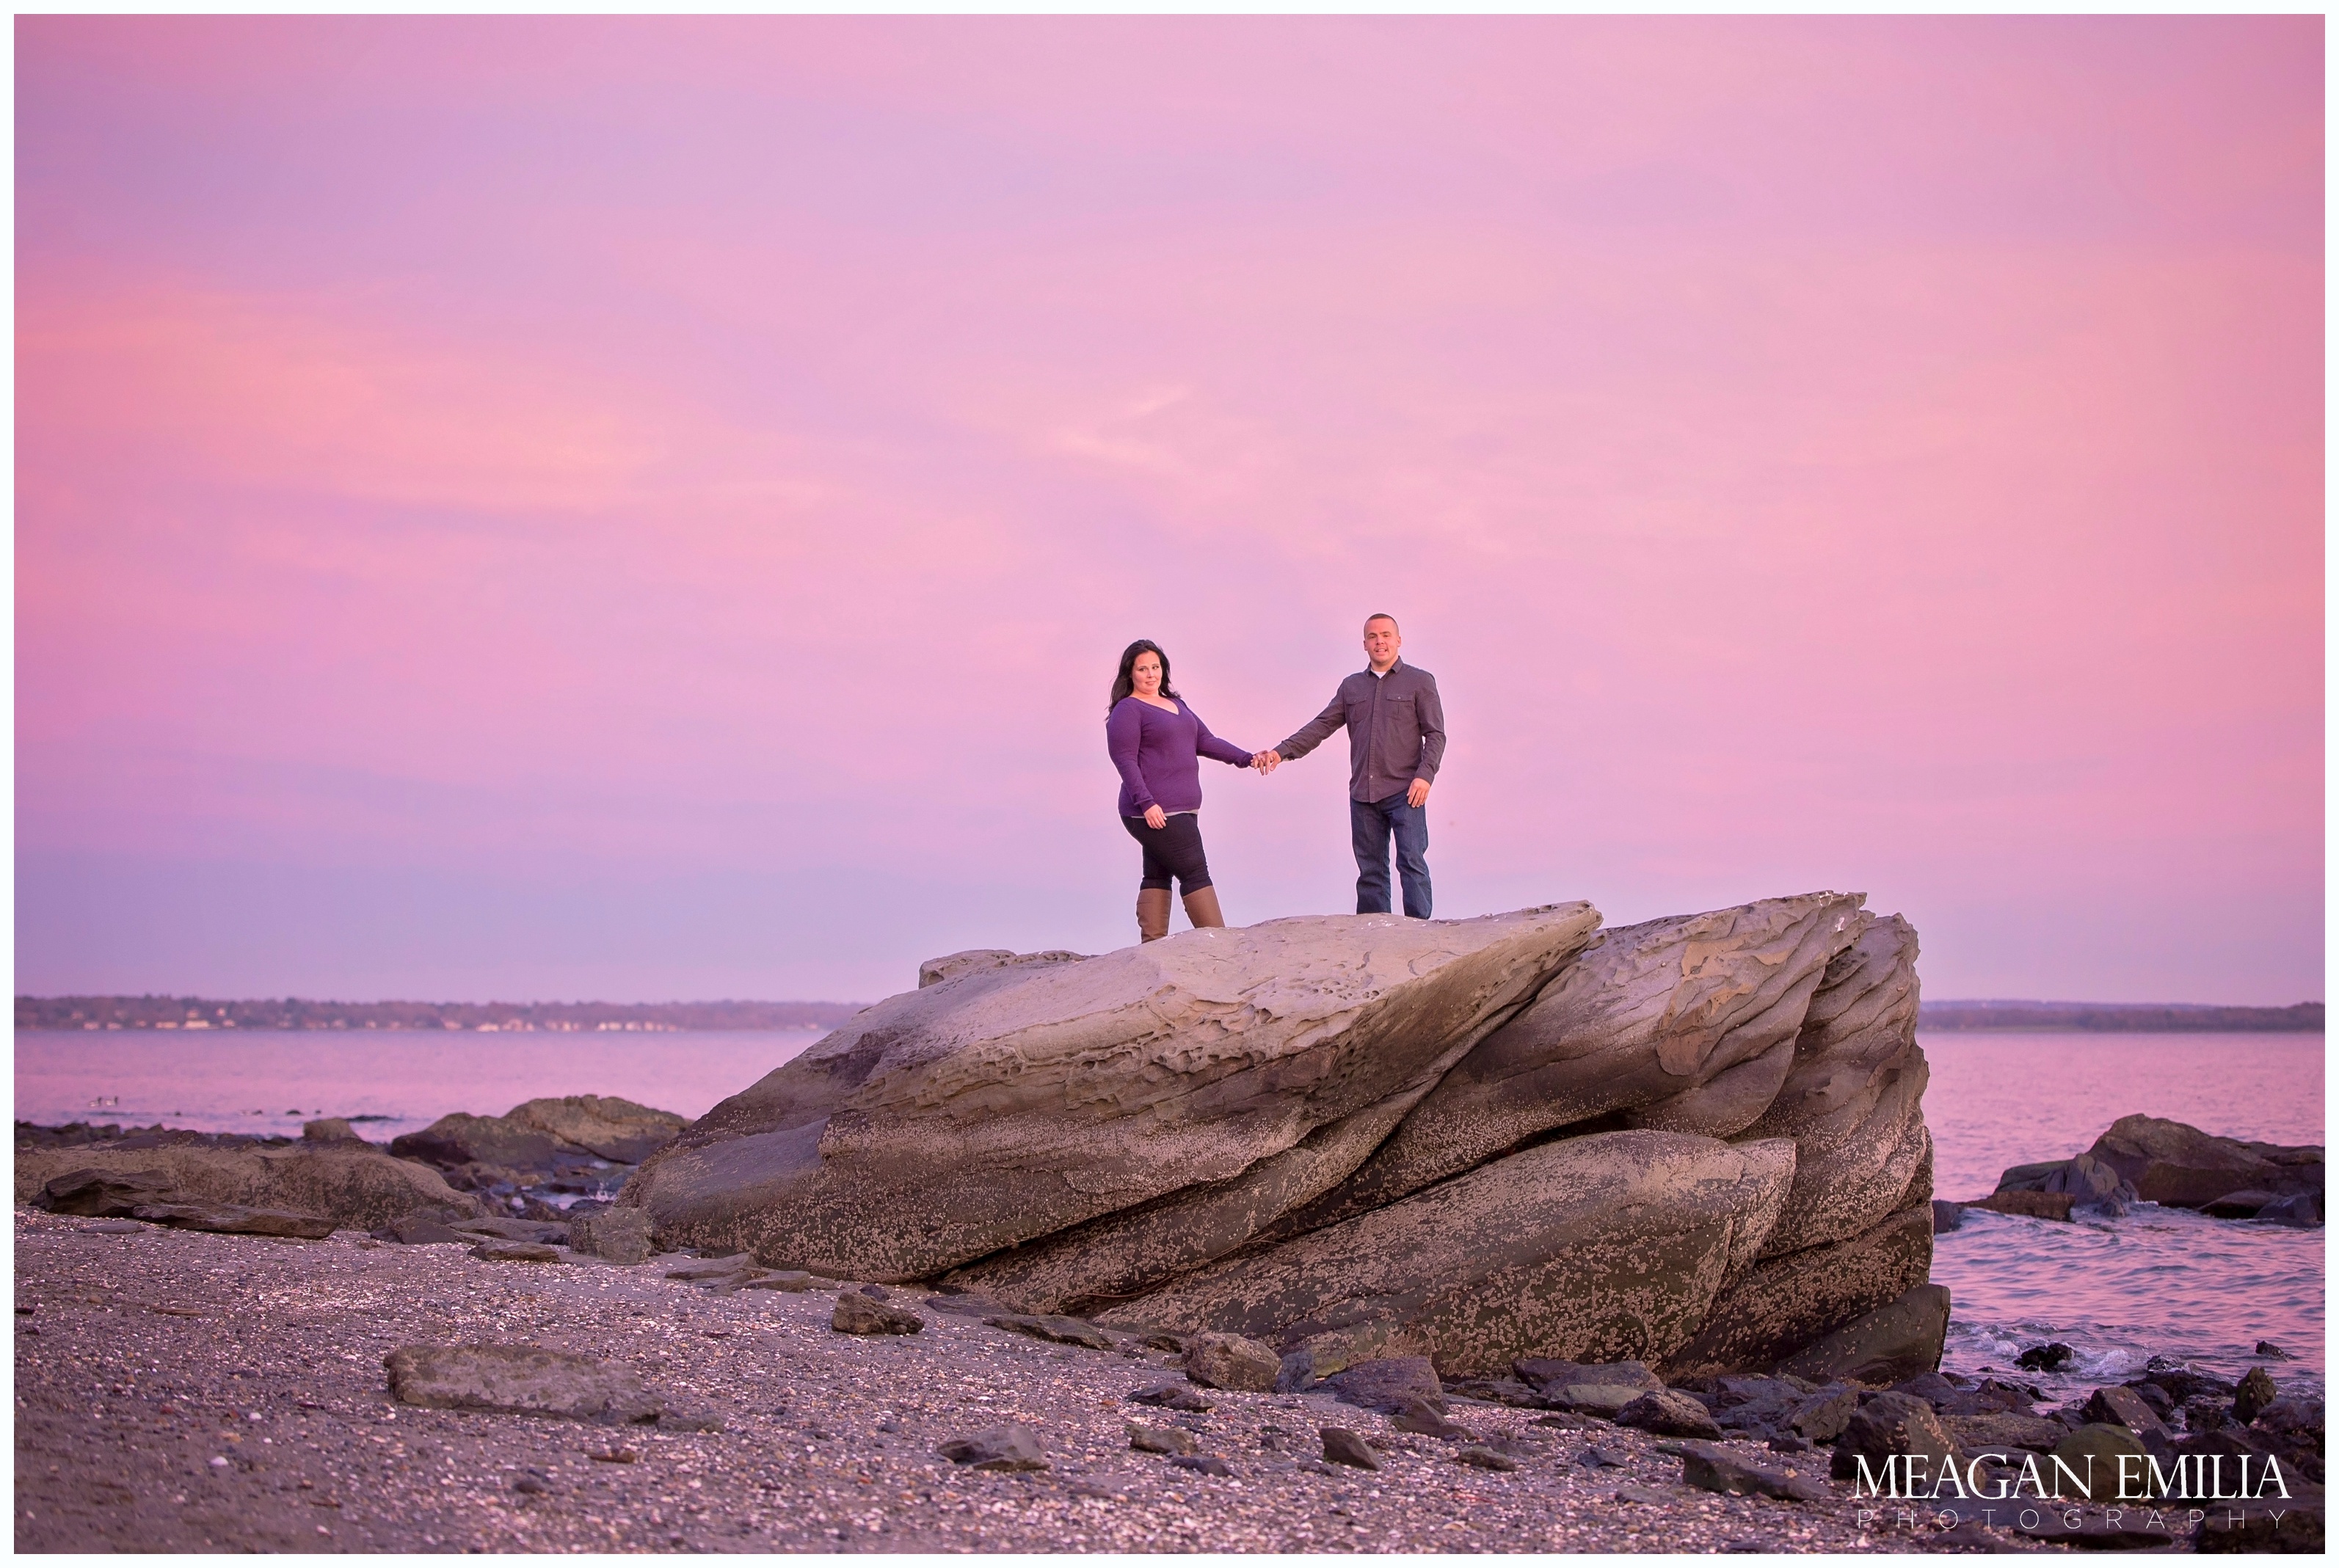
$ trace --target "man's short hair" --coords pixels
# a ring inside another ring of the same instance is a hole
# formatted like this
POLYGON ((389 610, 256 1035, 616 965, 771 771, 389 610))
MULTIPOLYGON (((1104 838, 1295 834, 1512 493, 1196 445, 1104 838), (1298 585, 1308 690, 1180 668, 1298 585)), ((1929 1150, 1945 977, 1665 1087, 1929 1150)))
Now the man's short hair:
POLYGON ((1371 623, 1376 620, 1388 620, 1394 629, 1401 630, 1395 617, 1386 613, 1377 613, 1367 616, 1365 626, 1368 628, 1371 623))

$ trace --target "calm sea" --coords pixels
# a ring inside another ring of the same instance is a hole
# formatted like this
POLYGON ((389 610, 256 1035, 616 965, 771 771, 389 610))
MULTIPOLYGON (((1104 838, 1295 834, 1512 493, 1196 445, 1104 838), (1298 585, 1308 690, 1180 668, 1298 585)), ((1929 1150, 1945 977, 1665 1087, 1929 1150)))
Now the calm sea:
MULTIPOLYGON (((380 1141, 451 1111, 497 1114, 528 1098, 579 1093, 612 1094, 695 1117, 804 1050, 814 1031, 487 1035, 394 1031, 185 1035, 128 1031, 17 1034, 15 1041, 15 1117, 51 1125, 74 1119, 297 1134, 301 1121, 320 1115, 379 1117, 360 1130, 380 1141)), ((1970 1212, 1962 1229, 1938 1238, 1934 1276, 1955 1297, 1949 1365, 1964 1371, 2006 1367, 2021 1346, 2058 1338, 2081 1351, 2076 1379, 2104 1381, 2163 1353, 2239 1374, 2262 1338, 2298 1358, 2281 1381, 2304 1372, 2318 1387, 2324 1365, 2324 1232, 2206 1219, 2185 1211, 2145 1208, 2121 1219, 2060 1224, 1970 1212)), ((1929 1031, 1922 1038, 1933 1070, 1925 1109, 1937 1142, 1937 1191, 1948 1198, 1980 1197, 2007 1165, 2066 1157, 2085 1148, 2117 1117, 2134 1111, 2181 1119, 2216 1133, 2294 1144, 2324 1142, 2324 1042, 2322 1035, 2117 1035, 1929 1031)))

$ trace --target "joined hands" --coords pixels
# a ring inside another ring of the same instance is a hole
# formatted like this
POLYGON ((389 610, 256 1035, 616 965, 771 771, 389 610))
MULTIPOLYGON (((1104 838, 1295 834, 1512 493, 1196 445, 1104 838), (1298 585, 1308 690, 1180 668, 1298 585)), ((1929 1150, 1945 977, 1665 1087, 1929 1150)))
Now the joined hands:
POLYGON ((1254 754, 1249 764, 1263 776, 1272 774, 1283 760, 1278 751, 1268 750, 1254 754))

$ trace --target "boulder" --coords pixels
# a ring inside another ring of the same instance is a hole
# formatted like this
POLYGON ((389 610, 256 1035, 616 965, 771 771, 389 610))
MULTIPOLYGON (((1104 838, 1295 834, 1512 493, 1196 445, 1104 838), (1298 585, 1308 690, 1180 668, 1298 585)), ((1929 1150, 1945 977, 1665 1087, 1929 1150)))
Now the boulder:
POLYGON ((686 1430, 719 1429, 719 1419, 672 1407, 665 1397, 647 1389, 635 1373, 596 1357, 524 1345, 478 1344, 451 1346, 406 1346, 391 1352, 384 1360, 390 1395, 400 1403, 425 1407, 558 1417, 602 1424, 651 1425, 686 1430))
MULTIPOLYGON (((671 1142, 686 1124, 684 1117, 618 1098, 587 1095, 533 1099, 513 1108, 503 1119, 552 1138, 557 1147, 577 1150, 617 1164, 637 1164, 671 1142)), ((508 1164, 490 1155, 474 1157, 508 1164)))
POLYGON ((133 1150, 96 1148, 17 1150, 15 1171, 18 1201, 25 1201, 55 1177, 87 1169, 116 1178, 153 1173, 165 1183, 142 1202, 167 1194, 171 1202, 203 1201, 331 1218, 337 1227, 371 1230, 418 1209, 434 1208, 469 1217, 482 1212, 477 1200, 453 1190, 436 1172, 360 1142, 300 1143, 238 1148, 179 1145, 133 1150))
POLYGON ((1189 1381, 1202 1387, 1254 1392, 1273 1392, 1280 1368, 1280 1356, 1276 1351, 1256 1340, 1234 1334, 1204 1333, 1190 1336, 1186 1345, 1182 1365, 1189 1381))
POLYGON ((304 1141, 330 1142, 364 1141, 353 1131, 350 1122, 346 1118, 327 1118, 303 1122, 301 1136, 304 1141))
POLYGON ((1521 1356, 1554 1354, 1583 1360, 1662 1356, 1691 1337, 1727 1281, 1751 1266, 1791 1180, 1793 1145, 1782 1139, 1733 1147, 1711 1139, 1651 1130, 1587 1135, 1539 1145, 1327 1228, 1215 1264, 1099 1319, 1241 1333, 1287 1349, 1372 1342, 1375 1355, 1426 1354, 1446 1376, 1498 1376, 1521 1356))
MULTIPOLYGON (((900 1281, 927 1277, 1111 1214, 1154 1203, 1157 1216, 1096 1278, 1154 1280, 1239 1247, 1288 1204, 1306 1201, 1347 1170, 1313 1161, 1296 1188, 1278 1177, 1233 1225, 1215 1190, 1325 1128, 1422 1090, 1548 980, 1597 925, 1597 912, 1580 903, 1466 921, 1415 921, 1389 915, 1313 916, 1189 932, 1089 960, 975 969, 876 1004, 744 1093, 725 1101, 644 1165, 620 1196, 683 1245, 742 1245, 770 1265, 900 1281)), ((1082 1275, 1016 1291, 985 1281, 981 1288, 1021 1310, 1053 1309, 1098 1288, 1082 1275)), ((1361 1160, 1371 1146, 1358 1139, 1347 1154, 1361 1160)))
POLYGON ((2089 1422, 2121 1425, 2148 1440, 2155 1437, 2167 1438, 2166 1426, 2135 1389, 2123 1386, 2097 1387, 2085 1403, 2082 1413, 2089 1422))
POLYGON ((2087 1153, 2127 1180, 2142 1199, 2170 1206, 2198 1208, 2235 1191, 2253 1188, 2281 1197, 2323 1190, 2323 1149, 2319 1146, 2282 1146, 2216 1137, 2178 1121, 2132 1114, 2117 1119, 2087 1153))
POLYGON ((1944 1345, 1951 1299, 1946 1286, 1922 1284, 1781 1361, 1778 1371, 1816 1380, 1838 1379, 1868 1383, 1889 1383, 1938 1368, 1944 1345))
MULTIPOLYGON (((2119 1170, 2090 1153, 2083 1153, 2067 1160, 2018 1166, 2002 1172, 1994 1198, 2004 1198, 2012 1194, 2042 1194, 2065 1196, 2069 1201, 2058 1206, 2037 1206, 2059 1212, 2045 1212, 2039 1217, 2066 1218, 2075 1207, 2121 1207, 2138 1198, 2137 1189, 2119 1170)), ((1989 1205, 2011 1213, 2033 1212, 2020 1206, 1989 1205)))
POLYGON ((1718 1136, 1742 1131, 1763 1113, 1787 1075, 1808 1005, 1831 958, 1858 939, 1859 894, 1814 893, 1602 932, 1528 1007, 1463 1057, 1350 1178, 1269 1232, 1271 1237, 1311 1229, 1388 1204, 1555 1129, 1619 1112, 1647 1127, 1718 1136))

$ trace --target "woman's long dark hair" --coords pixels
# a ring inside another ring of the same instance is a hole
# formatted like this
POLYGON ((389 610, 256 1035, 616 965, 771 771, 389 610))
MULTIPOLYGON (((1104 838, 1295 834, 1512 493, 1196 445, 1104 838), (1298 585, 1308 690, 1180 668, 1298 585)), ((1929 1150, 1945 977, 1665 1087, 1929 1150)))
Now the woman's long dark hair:
POLYGON ((1166 654, 1157 644, 1149 639, 1140 639, 1129 645, 1121 656, 1109 705, 1109 712, 1134 692, 1132 669, 1135 660, 1143 653, 1151 652, 1160 659, 1162 674, 1159 695, 1166 698, 1179 700, 1170 680, 1170 662, 1166 654))

